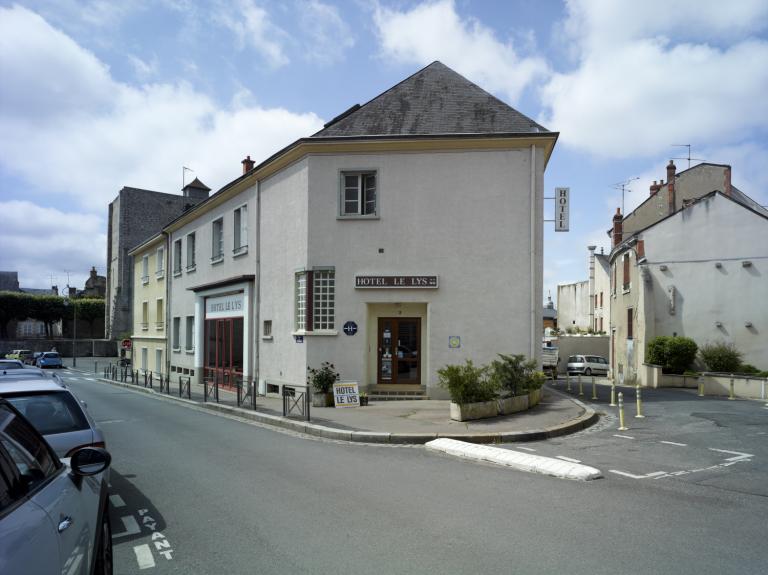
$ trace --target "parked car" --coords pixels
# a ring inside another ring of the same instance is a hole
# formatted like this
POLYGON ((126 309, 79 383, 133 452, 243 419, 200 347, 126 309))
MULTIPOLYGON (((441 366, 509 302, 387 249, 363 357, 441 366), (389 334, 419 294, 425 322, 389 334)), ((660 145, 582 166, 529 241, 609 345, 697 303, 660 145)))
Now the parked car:
POLYGON ((30 360, 33 356, 33 352, 30 350, 21 349, 17 349, 12 351, 13 352, 5 357, 8 359, 16 359, 26 363, 29 358, 30 360))
POLYGON ((608 360, 600 356, 590 355, 573 355, 568 358, 567 372, 571 375, 583 374, 587 376, 603 374, 607 375, 609 368, 608 360))
POLYGON ((8 370, 23 369, 25 368, 24 363, 17 359, 0 359, 0 370, 8 370))
POLYGON ((44 352, 37 360, 36 365, 41 368, 52 367, 58 368, 62 368, 63 366, 62 358, 58 352, 54 352, 44 352))
POLYGON ((32 355, 32 360, 31 364, 34 366, 37 366, 37 362, 39 358, 43 355, 44 352, 34 352, 33 357, 32 355))
POLYGON ((108 507, 108 483, 104 474, 111 461, 110 453, 100 448, 87 447, 76 450, 68 460, 60 461, 44 439, 9 402, 0 398, 0 573, 14 574, 29 573, 49 574, 74 572, 80 566, 77 572, 112 575, 112 541, 108 507))
POLYGON ((47 377, 21 377, 7 376, 0 378, 0 396, 6 399, 30 421, 52 447, 59 457, 69 457, 78 449, 85 446, 106 448, 104 434, 91 417, 86 408, 67 387, 60 382, 47 377))

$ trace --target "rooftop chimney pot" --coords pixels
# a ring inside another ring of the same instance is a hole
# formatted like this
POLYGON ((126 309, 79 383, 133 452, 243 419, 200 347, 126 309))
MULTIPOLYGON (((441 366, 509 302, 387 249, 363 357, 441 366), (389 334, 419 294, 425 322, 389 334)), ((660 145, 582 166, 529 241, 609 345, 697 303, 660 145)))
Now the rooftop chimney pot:
POLYGON ((255 164, 256 163, 252 160, 251 159, 249 154, 241 163, 243 164, 243 174, 247 173, 254 168, 255 164))

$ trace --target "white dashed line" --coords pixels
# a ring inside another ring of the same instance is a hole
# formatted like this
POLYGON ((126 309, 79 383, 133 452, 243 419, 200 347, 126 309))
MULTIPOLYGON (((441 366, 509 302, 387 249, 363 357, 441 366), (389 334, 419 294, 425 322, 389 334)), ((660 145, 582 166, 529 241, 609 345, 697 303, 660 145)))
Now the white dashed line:
POLYGON ((112 504, 113 507, 118 508, 125 507, 125 503, 123 499, 119 495, 115 494, 110 496, 110 500, 112 504))
POLYGON ((139 534, 141 530, 136 520, 133 515, 128 515, 120 518, 126 531, 118 534, 113 535, 113 540, 117 539, 131 535, 139 534))
POLYGON ((687 444, 674 442, 668 441, 660 441, 660 443, 669 445, 680 446, 687 446, 687 444))
POLYGON ((559 455, 554 457, 566 461, 574 463, 581 463, 581 461, 579 460, 563 456, 559 456, 559 455))
POLYGON ((612 436, 627 439, 635 439, 634 437, 630 436, 615 434, 612 436))
POLYGON ((139 567, 141 570, 155 567, 156 565, 152 552, 148 544, 145 544, 136 546, 133 548, 139 567))
POLYGON ((736 456, 734 457, 726 458, 726 461, 735 461, 744 459, 748 459, 754 457, 754 455, 746 453, 739 452, 719 449, 709 448, 709 450, 722 453, 730 454, 736 456))
POLYGON ((532 448, 526 447, 518 446, 515 448, 524 450, 526 451, 535 452, 536 450, 532 448))
POLYGON ((635 479, 642 479, 663 476, 667 473, 662 471, 658 472, 655 472, 644 475, 637 475, 617 470, 609 470, 609 472, 623 476, 635 479))

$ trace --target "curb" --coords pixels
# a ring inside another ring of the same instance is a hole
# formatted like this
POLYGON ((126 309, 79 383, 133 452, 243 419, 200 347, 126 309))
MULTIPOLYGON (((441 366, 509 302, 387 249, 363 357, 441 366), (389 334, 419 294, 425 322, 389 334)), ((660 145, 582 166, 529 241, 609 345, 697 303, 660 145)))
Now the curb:
POLYGON ((453 440, 475 444, 492 444, 541 440, 574 433, 590 426, 598 420, 599 416, 596 411, 578 400, 551 388, 547 390, 561 395, 573 402, 583 409, 584 413, 575 419, 552 427, 512 432, 484 433, 398 433, 346 430, 294 419, 252 411, 232 406, 208 402, 200 402, 157 392, 153 389, 132 384, 105 379, 94 375, 97 381, 134 390, 143 393, 208 410, 226 413, 268 425, 323 438, 351 442, 382 444, 407 444, 424 445, 439 439, 453 440))
POLYGON ((521 471, 536 473, 560 478, 585 481, 598 479, 603 476, 598 469, 577 463, 567 462, 562 460, 525 453, 484 445, 476 445, 446 438, 442 438, 425 444, 427 449, 467 459, 490 462, 512 468, 521 471))

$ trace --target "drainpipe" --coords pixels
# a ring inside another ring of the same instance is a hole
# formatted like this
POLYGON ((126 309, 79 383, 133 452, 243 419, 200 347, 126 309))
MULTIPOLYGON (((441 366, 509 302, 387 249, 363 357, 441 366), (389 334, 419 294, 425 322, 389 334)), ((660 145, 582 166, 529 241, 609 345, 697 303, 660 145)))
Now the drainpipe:
POLYGON ((530 358, 535 360, 537 348, 541 346, 540 337, 537 339, 536 312, 537 299, 536 288, 536 255, 535 251, 536 233, 536 182, 535 178, 536 162, 536 154, 535 145, 532 144, 530 150, 531 169, 530 184, 531 211, 530 218, 530 280, 531 284, 530 289, 530 358))
POLYGON ((255 337, 254 364, 253 372, 254 380, 253 384, 254 386, 253 393, 256 394, 259 386, 260 366, 260 344, 261 340, 260 299, 260 262, 261 240, 260 229, 261 231, 261 204, 260 199, 261 189, 260 180, 256 181, 256 256, 255 287, 254 301, 255 311, 255 320, 256 324, 254 333, 255 337))
MULTIPOLYGON (((171 252, 171 235, 167 232, 161 231, 165 238, 166 247, 164 256, 165 276, 166 280, 165 284, 165 318, 164 331, 166 348, 165 353, 165 368, 166 376, 170 379, 170 357, 168 351, 172 348, 169 345, 169 333, 171 313, 171 284, 173 275, 170 266, 171 260, 170 256, 171 252)), ((131 368, 136 368, 133 364, 131 368)))
POLYGON ((589 283, 588 287, 589 301, 589 327, 596 331, 594 322, 595 312, 595 303, 594 299, 595 289, 595 252, 596 246, 592 245, 588 246, 589 254, 589 283))

